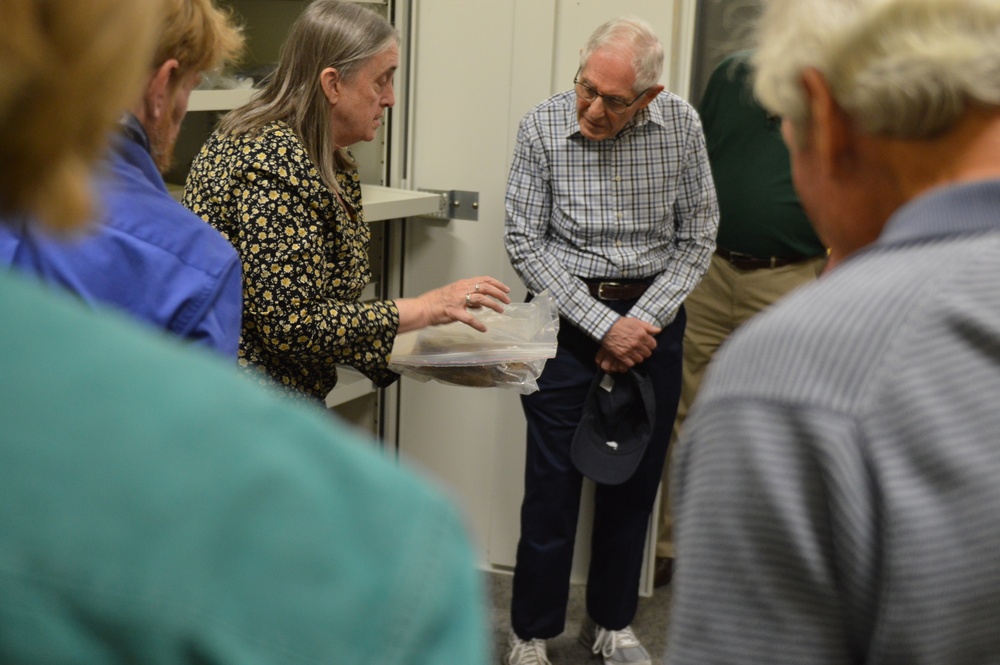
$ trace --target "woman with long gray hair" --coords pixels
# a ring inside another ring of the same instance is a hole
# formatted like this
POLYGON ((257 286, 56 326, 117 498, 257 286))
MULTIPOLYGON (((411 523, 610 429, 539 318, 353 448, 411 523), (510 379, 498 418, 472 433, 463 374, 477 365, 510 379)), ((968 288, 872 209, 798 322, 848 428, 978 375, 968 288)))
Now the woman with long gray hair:
POLYGON ((358 300, 370 277, 368 249, 371 234, 364 220, 358 171, 348 146, 374 139, 385 110, 395 104, 393 77, 399 63, 399 35, 385 19, 365 7, 334 0, 313 0, 293 26, 280 54, 278 67, 252 101, 227 115, 203 148, 190 169, 183 202, 227 237, 241 255, 244 274, 244 318, 239 354, 239 364, 264 382, 273 382, 292 395, 321 400, 337 382, 336 364, 353 366, 381 387, 398 377, 386 367, 396 333, 458 320, 482 331, 485 327, 467 308, 485 306, 501 312, 510 288, 490 276, 463 279, 413 298, 368 302, 358 300))

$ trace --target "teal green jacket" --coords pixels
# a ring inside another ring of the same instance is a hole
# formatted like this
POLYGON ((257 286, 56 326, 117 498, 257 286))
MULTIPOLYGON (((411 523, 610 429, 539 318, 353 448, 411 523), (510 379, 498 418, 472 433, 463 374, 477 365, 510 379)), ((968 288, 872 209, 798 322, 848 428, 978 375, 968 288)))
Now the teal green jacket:
POLYGON ((140 329, 116 314, 96 313, 64 296, 6 273, 0 276, 0 311, 4 312, 0 377, 0 663, 284 664, 388 664, 465 665, 488 662, 484 593, 461 517, 444 495, 317 408, 277 400, 213 354, 140 329))

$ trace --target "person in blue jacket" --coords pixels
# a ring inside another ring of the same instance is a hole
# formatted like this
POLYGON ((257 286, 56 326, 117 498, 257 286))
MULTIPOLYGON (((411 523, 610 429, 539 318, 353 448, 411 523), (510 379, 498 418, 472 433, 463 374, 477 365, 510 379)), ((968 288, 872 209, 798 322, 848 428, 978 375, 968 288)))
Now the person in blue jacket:
POLYGON ((240 259, 231 245, 216 231, 170 196, 161 174, 169 169, 176 138, 186 111, 190 94, 204 72, 236 57, 242 49, 244 38, 229 16, 207 0, 171 2, 166 22, 170 28, 161 33, 154 61, 141 98, 121 120, 119 133, 106 159, 98 184, 101 214, 84 233, 63 238, 23 221, 0 227, 0 263, 37 275, 45 282, 68 289, 90 304, 115 306, 152 325, 211 348, 235 360, 241 327, 242 295, 240 259))

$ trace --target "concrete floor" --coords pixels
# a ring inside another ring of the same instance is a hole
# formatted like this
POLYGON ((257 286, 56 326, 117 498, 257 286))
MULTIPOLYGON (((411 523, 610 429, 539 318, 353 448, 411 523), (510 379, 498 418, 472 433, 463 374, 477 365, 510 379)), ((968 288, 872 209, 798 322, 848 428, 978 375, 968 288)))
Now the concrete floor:
MULTIPOLYGON (((548 655, 552 665, 588 665, 601 663, 596 656, 578 642, 578 633, 585 614, 584 585, 573 585, 571 589, 566 628, 562 635, 549 641, 547 645, 548 655)), ((669 585, 654 591, 653 596, 648 598, 640 596, 636 618, 632 625, 635 634, 649 652, 654 663, 662 662, 665 652, 666 625, 669 608, 671 587, 669 585)), ((488 573, 488 588, 491 596, 495 651, 495 662, 505 664, 511 630, 509 614, 512 576, 498 573, 488 573)))

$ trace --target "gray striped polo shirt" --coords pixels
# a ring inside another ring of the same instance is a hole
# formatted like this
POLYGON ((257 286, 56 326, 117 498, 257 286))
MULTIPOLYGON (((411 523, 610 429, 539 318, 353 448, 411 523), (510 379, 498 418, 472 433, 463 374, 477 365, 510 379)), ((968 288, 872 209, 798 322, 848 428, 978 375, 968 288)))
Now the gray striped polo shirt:
POLYGON ((685 427, 675 469, 678 556, 667 660, 670 665, 742 663, 848 663, 965 664, 1000 661, 1000 180, 936 189, 898 210, 876 243, 740 329, 717 355, 685 427))

